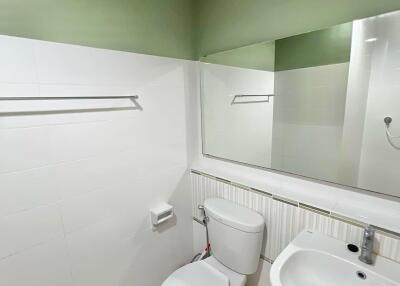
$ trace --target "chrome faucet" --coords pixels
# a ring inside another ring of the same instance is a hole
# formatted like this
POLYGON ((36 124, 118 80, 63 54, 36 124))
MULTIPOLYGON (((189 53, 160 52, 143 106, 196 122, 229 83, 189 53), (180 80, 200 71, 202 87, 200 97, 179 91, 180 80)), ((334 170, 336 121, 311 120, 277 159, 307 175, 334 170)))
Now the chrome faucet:
POLYGON ((375 232, 372 227, 369 225, 364 229, 363 238, 363 239, 361 247, 361 253, 359 257, 359 260, 367 264, 371 264, 373 263, 372 256, 373 249, 374 237, 375 232))

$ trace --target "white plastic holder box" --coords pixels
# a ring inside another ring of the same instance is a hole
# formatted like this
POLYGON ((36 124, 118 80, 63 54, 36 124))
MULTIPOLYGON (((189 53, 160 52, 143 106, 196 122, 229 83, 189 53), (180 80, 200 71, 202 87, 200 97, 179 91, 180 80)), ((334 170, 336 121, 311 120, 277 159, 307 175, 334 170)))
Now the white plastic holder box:
POLYGON ((155 207, 150 210, 151 217, 151 221, 153 226, 157 226, 164 222, 165 222, 173 217, 174 213, 173 208, 174 207, 166 203, 160 203, 155 207))

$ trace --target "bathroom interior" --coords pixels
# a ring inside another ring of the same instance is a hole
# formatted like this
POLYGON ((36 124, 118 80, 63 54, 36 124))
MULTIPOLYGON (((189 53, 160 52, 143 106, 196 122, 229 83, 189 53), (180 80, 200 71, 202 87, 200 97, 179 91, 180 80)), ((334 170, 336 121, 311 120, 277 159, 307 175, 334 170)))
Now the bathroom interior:
POLYGON ((114 0, 0 0, 0 286, 335 286, 400 286, 400 0, 114 0))

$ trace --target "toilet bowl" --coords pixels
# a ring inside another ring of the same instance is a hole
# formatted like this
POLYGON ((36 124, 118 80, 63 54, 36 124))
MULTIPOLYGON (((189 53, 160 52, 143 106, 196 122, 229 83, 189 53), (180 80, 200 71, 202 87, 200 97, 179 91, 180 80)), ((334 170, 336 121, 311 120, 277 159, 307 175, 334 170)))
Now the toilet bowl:
POLYGON ((186 265, 177 270, 167 278, 161 286, 244 286, 246 282, 246 276, 238 273, 226 267, 211 256, 204 260, 186 265))
POLYGON ((208 218, 207 222, 212 254, 213 255, 204 260, 188 264, 175 271, 164 282, 161 286, 244 286, 247 279, 247 275, 255 273, 258 267, 264 228, 264 220, 262 216, 253 210, 237 205, 227 200, 215 199, 207 199, 204 204, 205 213, 208 218))

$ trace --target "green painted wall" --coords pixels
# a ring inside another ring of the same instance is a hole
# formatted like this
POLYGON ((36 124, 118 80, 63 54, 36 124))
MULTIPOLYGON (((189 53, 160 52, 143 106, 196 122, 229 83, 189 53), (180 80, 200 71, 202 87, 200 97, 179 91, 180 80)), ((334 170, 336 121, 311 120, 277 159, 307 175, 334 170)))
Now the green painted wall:
POLYGON ((200 58, 201 61, 211 63, 238 67, 261 70, 272 71, 279 71, 333 64, 348 62, 350 61, 352 26, 351 22, 315 31, 280 39, 276 41, 260 43, 208 55, 200 58))
POLYGON ((243 47, 213 54, 200 58, 201 61, 211 63, 232 66, 259 70, 274 71, 275 57, 275 42, 273 41, 243 47))
POLYGON ((362 18, 400 9, 400 0, 198 0, 196 4, 197 26, 196 39, 197 55, 206 55, 247 45, 286 37, 349 22, 357 18, 362 18))
POLYGON ((279 71, 310 67, 348 62, 351 61, 350 60, 352 25, 350 22, 345 24, 337 25, 330 28, 307 33, 286 38, 275 41, 276 48, 275 61, 275 70, 279 71))
POLYGON ((16 36, 96 47, 187 59, 194 59, 195 55, 194 38, 194 0, 0 0, 0 34, 16 36))
POLYGON ((188 59, 252 44, 286 37, 351 21, 356 18, 360 18, 400 9, 400 0, 0 0, 0 34, 24 37, 104 48, 188 59))

